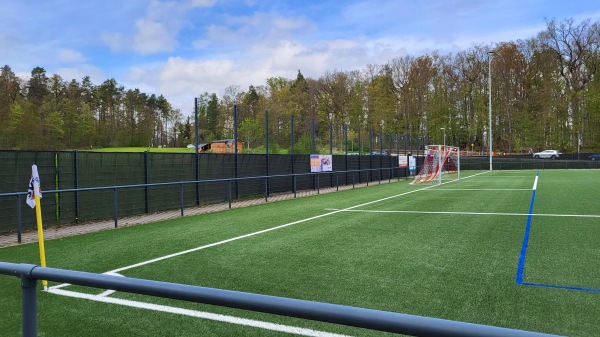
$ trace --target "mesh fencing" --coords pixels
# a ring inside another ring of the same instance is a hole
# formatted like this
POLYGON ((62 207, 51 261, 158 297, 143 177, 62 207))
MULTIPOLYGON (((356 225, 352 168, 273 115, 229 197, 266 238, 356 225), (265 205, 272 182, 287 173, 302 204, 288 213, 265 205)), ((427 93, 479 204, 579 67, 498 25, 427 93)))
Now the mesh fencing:
POLYGON ((0 151, 0 233, 30 230, 36 227, 35 214, 25 203, 25 193, 27 189, 33 162, 38 166, 43 194, 42 213, 45 228, 102 221, 117 223, 121 219, 129 217, 146 216, 169 211, 175 214, 199 212, 193 208, 238 204, 245 201, 278 198, 285 194, 294 196, 320 192, 346 185, 353 185, 404 177, 406 171, 398 169, 398 159, 394 156, 333 156, 333 172, 310 173, 310 155, 222 154, 199 154, 157 153, 124 153, 0 151))

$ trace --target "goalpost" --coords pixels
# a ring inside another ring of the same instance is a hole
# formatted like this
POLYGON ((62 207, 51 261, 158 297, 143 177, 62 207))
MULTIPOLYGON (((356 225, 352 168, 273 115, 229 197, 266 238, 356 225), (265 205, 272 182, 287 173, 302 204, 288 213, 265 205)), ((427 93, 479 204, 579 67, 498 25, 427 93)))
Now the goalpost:
POLYGON ((436 182, 440 185, 443 181, 456 180, 460 179, 460 152, 458 147, 439 145, 428 145, 425 150, 425 158, 421 170, 414 180, 411 184, 436 182))

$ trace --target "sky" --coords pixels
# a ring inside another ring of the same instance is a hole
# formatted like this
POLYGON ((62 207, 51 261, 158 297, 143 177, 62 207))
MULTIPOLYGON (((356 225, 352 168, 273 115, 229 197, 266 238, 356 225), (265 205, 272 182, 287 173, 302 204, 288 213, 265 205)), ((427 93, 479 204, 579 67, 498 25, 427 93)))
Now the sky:
POLYGON ((96 86, 112 78, 127 89, 138 89, 149 94, 162 95, 186 117, 193 112, 194 98, 205 92, 223 95, 227 87, 236 86, 243 92, 250 86, 265 85, 268 78, 279 76, 294 80, 299 69, 304 76, 317 79, 327 72, 360 70, 371 64, 382 65, 397 57, 418 56, 437 51, 443 54, 455 53, 477 45, 490 45, 534 37, 546 28, 546 21, 554 18, 558 20, 573 19, 578 23, 585 19, 600 22, 600 2, 596 0, 340 0, 333 1, 289 0, 82 0, 3 0, 0 9, 0 66, 7 65, 21 78, 28 79, 33 68, 43 66, 48 76, 58 73, 66 82, 88 76, 96 86))

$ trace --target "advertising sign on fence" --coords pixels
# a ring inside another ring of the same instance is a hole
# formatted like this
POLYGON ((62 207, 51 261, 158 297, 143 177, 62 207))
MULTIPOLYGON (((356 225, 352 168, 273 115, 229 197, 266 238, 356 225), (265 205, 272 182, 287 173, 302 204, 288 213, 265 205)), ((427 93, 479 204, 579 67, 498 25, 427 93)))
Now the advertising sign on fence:
POLYGON ((311 154, 310 156, 310 160, 311 172, 319 172, 332 171, 332 155, 315 155, 311 154))
POLYGON ((416 175, 417 166, 416 157, 412 156, 410 156, 409 159, 409 167, 410 175, 416 175))
POLYGON ((407 168, 408 166, 408 157, 404 155, 402 156, 398 156, 399 164, 398 168, 407 168))

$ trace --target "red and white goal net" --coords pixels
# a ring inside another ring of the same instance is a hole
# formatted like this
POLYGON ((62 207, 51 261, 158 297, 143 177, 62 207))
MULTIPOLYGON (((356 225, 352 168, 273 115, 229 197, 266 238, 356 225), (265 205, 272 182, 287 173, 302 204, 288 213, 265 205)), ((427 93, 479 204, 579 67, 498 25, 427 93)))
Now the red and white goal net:
POLYGON ((411 184, 427 183, 431 182, 438 183, 442 183, 442 181, 455 180, 460 179, 460 155, 458 147, 439 145, 431 145, 426 147, 424 161, 419 173, 411 184))

